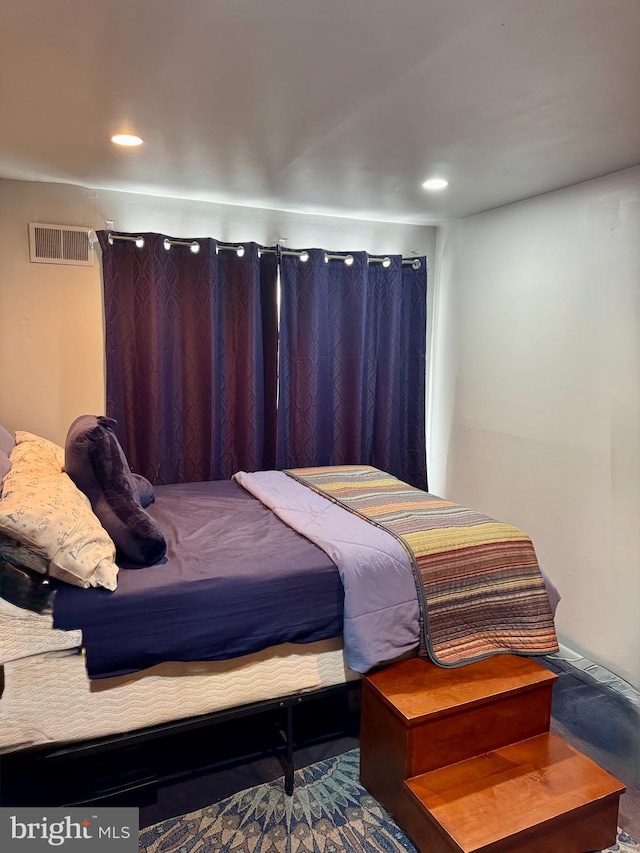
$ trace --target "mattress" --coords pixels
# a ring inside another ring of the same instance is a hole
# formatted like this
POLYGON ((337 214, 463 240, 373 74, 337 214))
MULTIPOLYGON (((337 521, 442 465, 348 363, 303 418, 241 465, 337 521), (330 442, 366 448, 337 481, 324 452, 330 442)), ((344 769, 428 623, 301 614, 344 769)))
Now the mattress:
POLYGON ((80 631, 54 630, 52 614, 37 614, 18 607, 0 598, 0 663, 4 665, 4 691, 0 699, 0 752, 8 752, 29 747, 85 740, 126 732, 257 702, 341 684, 359 678, 345 664, 341 637, 305 644, 282 644, 248 655, 224 661, 161 663, 142 672, 97 680, 89 680, 80 631))
POLYGON ((164 663, 139 673, 92 681, 87 676, 84 657, 80 649, 48 651, 17 657, 5 664, 5 689, 0 701, 0 753, 34 746, 86 740, 134 730, 279 697, 341 684, 360 677, 345 666, 341 637, 304 645, 284 644, 233 660, 208 662, 164 663))

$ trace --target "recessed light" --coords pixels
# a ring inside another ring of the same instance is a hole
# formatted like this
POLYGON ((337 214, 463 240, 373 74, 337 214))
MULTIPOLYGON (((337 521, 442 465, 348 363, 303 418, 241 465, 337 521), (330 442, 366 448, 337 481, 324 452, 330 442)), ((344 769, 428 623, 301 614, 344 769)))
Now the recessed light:
POLYGON ((431 190, 440 190, 446 188, 448 185, 448 180, 441 178, 433 178, 425 181, 422 185, 424 189, 431 190))
POLYGON ((117 134, 113 136, 112 135, 111 140, 114 144, 131 147, 141 145, 144 141, 139 137, 134 135, 126 134, 117 134))

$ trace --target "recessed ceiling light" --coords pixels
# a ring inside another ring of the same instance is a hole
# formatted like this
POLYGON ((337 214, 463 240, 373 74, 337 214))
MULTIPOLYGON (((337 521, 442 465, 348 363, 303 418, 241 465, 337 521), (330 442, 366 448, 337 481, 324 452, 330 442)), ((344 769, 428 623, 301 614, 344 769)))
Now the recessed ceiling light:
POLYGON ((111 137, 112 142, 118 145, 131 147, 141 145, 144 141, 139 137, 134 135, 126 134, 118 134, 111 137))
POLYGON ((422 185, 424 189, 431 190, 440 190, 446 188, 448 185, 448 181, 442 178, 433 178, 425 181, 422 185))

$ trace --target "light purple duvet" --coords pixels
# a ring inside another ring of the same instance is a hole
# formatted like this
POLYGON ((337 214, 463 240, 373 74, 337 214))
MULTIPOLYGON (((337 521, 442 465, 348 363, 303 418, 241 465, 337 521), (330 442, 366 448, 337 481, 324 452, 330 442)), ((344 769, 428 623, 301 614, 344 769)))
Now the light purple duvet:
POLYGON ((328 500, 282 472, 264 471, 253 473, 239 472, 233 476, 239 484, 272 510, 282 521, 322 549, 336 564, 344 586, 344 641, 346 662, 353 671, 364 672, 417 647, 419 635, 419 612, 415 580, 408 556, 403 547, 392 535, 328 500))

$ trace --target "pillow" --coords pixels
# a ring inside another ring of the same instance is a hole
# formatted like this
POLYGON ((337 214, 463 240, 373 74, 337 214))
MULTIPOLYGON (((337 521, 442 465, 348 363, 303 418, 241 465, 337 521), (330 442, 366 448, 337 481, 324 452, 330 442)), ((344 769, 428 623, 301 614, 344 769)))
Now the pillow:
POLYGON ((10 459, 14 466, 18 461, 24 470, 37 471, 45 471, 53 473, 61 473, 64 465, 64 449, 58 445, 44 438, 29 432, 18 430, 16 434, 16 446, 11 450, 10 459))
POLYGON ((140 474, 132 473, 133 478, 137 489, 139 503, 144 509, 155 501, 154 488, 150 481, 140 474))
POLYGON ((134 565, 142 566, 155 564, 164 557, 166 552, 166 543, 160 527, 142 507, 139 501, 138 488, 123 451, 114 432, 115 420, 85 414, 76 419, 70 427, 65 446, 65 470, 78 487, 89 499, 94 512, 112 539, 121 558, 134 565))
POLYGON ((13 436, 0 424, 0 451, 7 456, 9 456, 11 451, 15 445, 15 441, 13 436))
POLYGON ((118 568, 115 562, 115 547, 91 509, 88 499, 75 486, 69 477, 61 471, 32 470, 19 459, 15 461, 12 454, 12 468, 4 478, 0 506, 0 533, 27 546, 47 560, 50 575, 68 583, 82 587, 97 586, 112 590, 116 588, 118 568))

